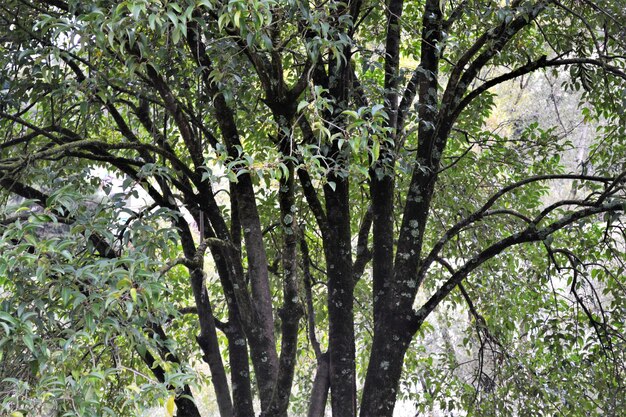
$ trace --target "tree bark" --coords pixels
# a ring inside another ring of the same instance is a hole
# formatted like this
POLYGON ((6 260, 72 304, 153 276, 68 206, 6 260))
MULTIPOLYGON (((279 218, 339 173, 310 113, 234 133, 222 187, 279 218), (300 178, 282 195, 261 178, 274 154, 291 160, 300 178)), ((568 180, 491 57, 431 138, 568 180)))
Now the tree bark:
POLYGON ((310 396, 307 417, 324 417, 330 385, 329 372, 329 359, 327 351, 318 358, 318 362, 317 369, 310 396))
POLYGON ((354 283, 352 269, 352 260, 349 203, 349 192, 347 180, 338 176, 332 176, 336 185, 334 192, 329 185, 325 186, 327 216, 331 237, 324 242, 324 247, 327 265, 328 285, 329 345, 328 349, 330 366, 331 401, 333 416, 351 417, 356 415, 356 394, 353 295, 354 283))
POLYGON ((221 417, 229 417, 233 415, 233 408, 227 378, 219 348, 214 317, 205 284, 205 276, 203 270, 204 253, 199 253, 195 245, 187 223, 181 218, 177 223, 185 257, 195 263, 190 269, 190 282, 196 306, 200 331, 196 338, 198 344, 203 352, 203 359, 209 366, 221 417))
POLYGON ((410 343, 413 334, 405 324, 397 318, 388 317, 380 322, 387 324, 376 331, 372 345, 365 384, 363 388, 360 417, 392 417, 396 401, 405 355, 410 343))
MULTIPOLYGON (((278 370, 278 357, 274 334, 274 324, 266 253, 261 225, 251 178, 248 172, 238 176, 238 180, 231 189, 237 201, 238 216, 241 226, 248 258, 248 274, 250 278, 251 294, 254 300, 250 305, 252 315, 244 317, 244 329, 250 344, 251 357, 260 394, 261 404, 264 409, 270 405, 278 370)), ((190 25, 188 33, 187 41, 194 60, 199 65, 204 83, 213 98, 214 114, 229 155, 234 161, 240 157, 238 148, 243 150, 233 111, 229 106, 221 92, 210 76, 213 66, 199 35, 200 31, 196 25, 190 25)), ((245 291, 245 288, 235 288, 236 291, 245 291)), ((240 282, 235 282, 236 286, 241 286, 240 282)))
POLYGON ((198 343, 204 353, 203 359, 209 366, 211 373, 213 385, 220 414, 223 417, 229 417, 233 415, 233 407, 225 371, 222 360, 217 337, 215 324, 211 307, 208 298, 208 294, 205 285, 205 276, 203 271, 199 269, 194 269, 191 273, 190 279, 196 303, 200 325, 200 333, 197 337, 198 343))
POLYGON ((253 398, 251 388, 249 361, 248 350, 245 336, 238 321, 238 316, 229 313, 229 324, 226 334, 229 344, 228 348, 231 377, 234 417, 254 417, 253 398))
MULTIPOLYGON (((262 413, 262 417, 287 417, 287 411, 292 388, 297 356, 299 321, 303 314, 303 310, 299 300, 298 285, 297 243, 298 229, 296 219, 295 184, 295 170, 293 161, 286 161, 288 175, 280 180, 279 202, 284 243, 282 253, 283 275, 283 304, 278 313, 281 320, 281 347, 278 374, 270 407, 262 413)), ((284 136, 281 141, 283 155, 289 155, 289 136, 284 136)))

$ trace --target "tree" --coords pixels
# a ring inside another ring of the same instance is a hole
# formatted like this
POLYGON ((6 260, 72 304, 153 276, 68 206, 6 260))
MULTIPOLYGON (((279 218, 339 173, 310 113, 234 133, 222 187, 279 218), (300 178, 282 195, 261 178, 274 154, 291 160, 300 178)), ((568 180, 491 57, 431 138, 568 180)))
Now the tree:
POLYGON ((207 363, 220 416, 253 416, 253 398, 258 397, 262 416, 284 416, 303 399, 309 416, 322 416, 328 397, 333 416, 391 416, 398 397, 419 389, 421 407, 436 403, 480 415, 618 414, 624 407, 624 258, 626 43, 624 4, 608 0, 416 1, 183 0, 146 1, 7 0, 1 5, 0 180, 5 198, 0 267, 3 381, 5 410, 72 415, 130 415, 161 398, 170 414, 198 417, 196 360, 207 363), (543 72, 552 78, 569 70, 564 89, 578 92, 583 121, 597 128, 588 158, 568 171, 560 161, 569 145, 551 126, 531 124, 497 135, 485 123, 497 108, 493 88, 543 72), (465 346, 480 359, 473 381, 453 373, 437 377, 437 368, 461 366, 451 357, 420 362, 418 353, 434 310, 460 305, 467 312, 465 346), (571 190, 569 198, 555 199, 547 195, 554 184, 571 190), (488 353, 495 366, 483 365, 488 353))

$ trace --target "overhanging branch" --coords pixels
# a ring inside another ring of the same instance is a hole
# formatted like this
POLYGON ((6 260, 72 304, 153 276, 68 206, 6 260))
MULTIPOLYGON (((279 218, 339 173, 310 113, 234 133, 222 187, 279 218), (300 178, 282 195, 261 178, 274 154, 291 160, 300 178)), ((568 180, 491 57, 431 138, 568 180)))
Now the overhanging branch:
POLYGON ((601 59, 587 58, 568 58, 547 60, 544 55, 538 59, 507 73, 489 80, 479 86, 470 92, 463 98, 455 109, 453 115, 456 117, 477 97, 485 91, 495 86, 543 68, 558 67, 562 66, 586 64, 595 66, 600 68, 612 75, 626 80, 626 71, 601 59))
POLYGON ((410 330, 415 333, 428 316, 448 295, 458 285, 472 272, 489 260, 511 247, 525 243, 542 241, 555 232, 582 219, 602 213, 624 211, 624 203, 621 199, 609 202, 577 211, 561 218, 545 227, 538 229, 531 225, 522 231, 514 234, 495 243, 474 256, 462 266, 442 285, 436 291, 420 309, 414 312, 410 330))
MULTIPOLYGON (((541 181, 554 180, 574 180, 594 182, 609 184, 620 178, 603 177, 572 174, 552 174, 550 175, 539 175, 527 178, 505 187, 490 197, 483 206, 468 216, 458 222, 444 233, 442 237, 435 244, 424 260, 423 260, 416 276, 417 286, 420 285, 432 263, 436 259, 444 245, 461 232, 466 227, 482 219, 490 213, 495 214, 502 212, 488 211, 502 196, 516 189, 528 184, 541 181)), ((542 217, 538 217, 535 221, 541 220, 542 217)), ((526 217, 522 219, 528 222, 526 217)))

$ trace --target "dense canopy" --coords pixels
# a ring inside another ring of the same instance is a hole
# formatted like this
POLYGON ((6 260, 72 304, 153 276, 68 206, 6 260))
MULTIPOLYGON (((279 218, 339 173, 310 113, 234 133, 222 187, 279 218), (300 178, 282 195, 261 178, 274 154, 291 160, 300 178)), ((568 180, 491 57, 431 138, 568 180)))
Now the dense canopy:
POLYGON ((623 0, 88 0, 4 0, 0 5, 0 411, 12 415, 139 416, 160 407, 167 415, 236 417, 300 415, 382 417, 401 415, 549 416, 557 415, 618 416, 626 409, 624 379, 626 375, 626 226, 626 8, 623 0))

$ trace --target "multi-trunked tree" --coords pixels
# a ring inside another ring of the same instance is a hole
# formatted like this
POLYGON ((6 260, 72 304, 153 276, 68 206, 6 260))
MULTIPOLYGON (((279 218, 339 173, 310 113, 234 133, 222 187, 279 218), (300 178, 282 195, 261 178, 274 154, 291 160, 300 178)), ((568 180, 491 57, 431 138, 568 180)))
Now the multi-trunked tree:
MULTIPOLYGON (((77 415, 127 414, 170 389, 179 416, 200 416, 194 393, 193 352, 207 364, 220 416, 253 416, 257 396, 262 416, 286 416, 291 403, 305 399, 309 417, 322 416, 328 400, 333 416, 391 416, 401 389, 405 362, 432 312, 444 303, 466 303, 478 356, 487 343, 498 348, 498 366, 528 377, 515 385, 495 368, 487 384, 484 370, 452 398, 455 408, 486 415, 528 410, 530 397, 543 412, 583 409, 614 416, 623 405, 623 331, 624 308, 623 225, 626 144, 624 119, 626 34, 624 8, 620 1, 358 1, 240 0, 117 1, 7 0, 1 6, 0 183, 7 197, 2 225, 2 355, 7 411, 39 410, 77 415), (585 163, 566 171, 559 161, 569 143, 536 123, 504 136, 489 131, 484 123, 495 107, 493 88, 543 72, 558 74, 568 70, 565 87, 579 92, 584 119, 598 130, 585 163), (514 351, 570 363, 559 367, 523 365, 514 351), (554 181, 573 190, 568 199, 545 197, 554 181), (309 374, 310 385, 295 386, 293 376, 309 374), (486 410, 476 400, 481 392, 492 399, 486 410), (612 371, 604 375, 585 372, 594 365, 612 371), (547 274, 562 282, 551 290, 547 274), (498 398, 498 386, 510 393, 498 398), (589 380, 574 382, 583 372, 589 380)), ((444 401, 423 383, 431 401, 444 401)))

